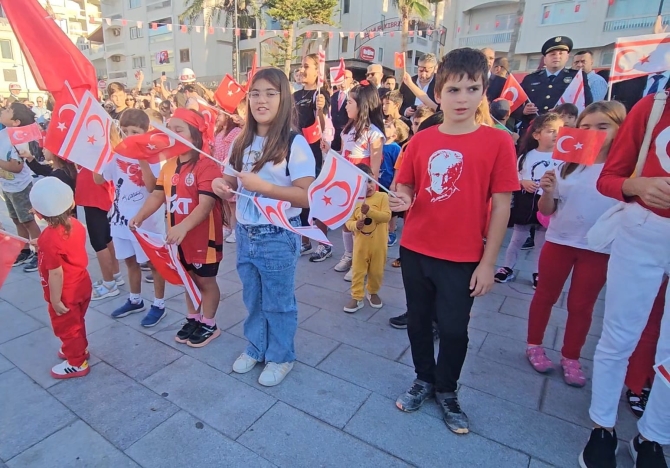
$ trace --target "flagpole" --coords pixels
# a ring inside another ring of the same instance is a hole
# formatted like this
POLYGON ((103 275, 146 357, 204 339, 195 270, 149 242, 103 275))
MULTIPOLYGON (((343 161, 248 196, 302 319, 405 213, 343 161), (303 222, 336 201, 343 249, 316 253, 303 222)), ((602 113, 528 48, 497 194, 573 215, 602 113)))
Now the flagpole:
POLYGON ((504 127, 504 131, 505 130, 511 135, 515 134, 513 133, 515 132, 510 131, 504 124, 494 117, 492 116, 490 117, 497 123, 504 127))
POLYGON ((331 149, 328 154, 329 154, 333 157, 337 158, 338 160, 343 161, 351 165, 355 170, 366 178, 372 181, 380 188, 387 193, 395 198, 398 198, 396 194, 388 189, 382 185, 374 178, 357 167, 349 161, 341 157, 338 153, 331 149))

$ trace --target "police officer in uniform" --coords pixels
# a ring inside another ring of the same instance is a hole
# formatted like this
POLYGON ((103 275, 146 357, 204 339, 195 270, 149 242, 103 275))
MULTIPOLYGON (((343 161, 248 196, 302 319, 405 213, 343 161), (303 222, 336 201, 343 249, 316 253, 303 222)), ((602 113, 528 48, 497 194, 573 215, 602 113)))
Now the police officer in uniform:
MULTIPOLYGON (((528 96, 529 102, 517 109, 512 115, 521 123, 520 134, 526 128, 534 117, 548 112, 555 107, 566 89, 578 73, 584 73, 583 71, 570 69, 565 67, 569 58, 569 54, 573 47, 573 42, 569 37, 559 36, 547 40, 542 47, 545 67, 526 76, 520 84, 528 96)), ((583 74, 585 99, 586 106, 593 101, 586 74, 583 74)))

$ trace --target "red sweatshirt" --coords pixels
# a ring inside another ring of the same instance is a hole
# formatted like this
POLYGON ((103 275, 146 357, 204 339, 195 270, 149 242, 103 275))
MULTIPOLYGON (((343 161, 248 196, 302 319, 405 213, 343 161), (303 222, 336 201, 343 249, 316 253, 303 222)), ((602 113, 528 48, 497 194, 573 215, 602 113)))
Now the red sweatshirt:
MULTIPOLYGON (((623 182, 633 175, 653 104, 654 96, 650 95, 640 100, 632 109, 621 126, 617 135, 613 142, 605 164, 597 184, 597 189, 604 195, 622 201, 631 201, 624 198, 622 190, 623 182)), ((668 144, 670 140, 670 101, 666 106, 659 122, 653 131, 648 155, 640 177, 670 177, 670 157, 668 153, 668 144)), ((647 207, 639 198, 635 197, 636 202, 662 217, 670 218, 670 209, 660 209, 647 207)))

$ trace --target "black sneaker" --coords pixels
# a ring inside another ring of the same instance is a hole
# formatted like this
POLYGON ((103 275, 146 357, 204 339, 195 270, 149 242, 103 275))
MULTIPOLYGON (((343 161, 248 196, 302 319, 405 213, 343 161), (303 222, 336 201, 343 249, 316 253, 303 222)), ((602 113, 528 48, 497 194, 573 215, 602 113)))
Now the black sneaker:
POLYGON ((401 410, 407 412, 413 412, 419 409, 426 399, 433 397, 435 394, 434 389, 434 385, 420 380, 416 379, 410 389, 399 397, 396 402, 396 406, 401 410))
POLYGON ((532 237, 528 237, 524 243, 521 248, 521 250, 530 250, 534 248, 535 244, 534 245, 534 240, 532 237))
POLYGON ((196 330, 200 326, 200 322, 198 320, 192 319, 187 318, 186 321, 181 329, 175 337, 175 341, 182 343, 187 343, 189 338, 196 330))
POLYGON ((602 428, 594 428, 590 436, 589 440, 578 459, 579 463, 582 468, 616 468, 617 465, 616 456, 618 445, 617 435, 615 429, 611 433, 607 430, 602 428))
POLYGON ((461 410, 456 393, 436 393, 436 399, 443 412, 443 419, 448 428, 453 432, 457 434, 467 434, 469 431, 469 423, 467 415, 461 410))
POLYGON ((537 273, 533 273, 532 278, 533 278, 532 283, 532 285, 533 289, 537 289, 539 274, 537 273))
POLYGON ((316 250, 311 255, 309 259, 310 262, 321 262, 332 256, 332 247, 327 245, 319 244, 316 250))
POLYGON ((494 277, 494 281, 498 283, 506 283, 515 279, 515 275, 513 269, 506 267, 501 267, 496 273, 494 277))
POLYGON ((37 255, 34 255, 24 264, 23 271, 27 273, 34 272, 38 270, 38 259, 37 255))
POLYGON ((34 254, 30 250, 26 249, 23 249, 19 254, 13 265, 14 267, 17 266, 21 265, 27 262, 31 259, 34 254))
POLYGON ((214 339, 218 337, 221 333, 216 325, 210 326, 200 322, 200 326, 190 335, 186 344, 191 347, 199 348, 205 346, 214 339))
POLYGON ((640 395, 635 394, 632 390, 628 389, 626 393, 627 400, 630 408, 633 413, 637 418, 641 418, 645 410, 649 394, 649 389, 643 389, 640 395))
POLYGON ((640 442, 638 434, 629 442, 629 450, 636 467, 653 468, 667 468, 668 466, 664 456, 663 449, 660 444, 650 441, 644 441, 640 442))
POLYGON ((396 317, 393 317, 389 319, 389 323, 393 328, 400 329, 406 329, 407 327, 407 312, 406 312, 396 317))

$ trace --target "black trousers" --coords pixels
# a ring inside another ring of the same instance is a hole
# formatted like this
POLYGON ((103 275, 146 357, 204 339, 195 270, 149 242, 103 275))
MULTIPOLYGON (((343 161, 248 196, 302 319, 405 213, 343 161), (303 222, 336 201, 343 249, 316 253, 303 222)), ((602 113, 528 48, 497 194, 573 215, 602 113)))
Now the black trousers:
POLYGON ((468 325, 474 298, 470 297, 469 283, 478 263, 457 263, 430 257, 401 247, 402 273, 407 302, 408 331, 415 370, 418 379, 435 385, 438 392, 455 392, 467 351, 468 341, 468 325), (432 330, 433 316, 437 317, 440 340, 437 364, 434 358, 434 346, 432 330))

